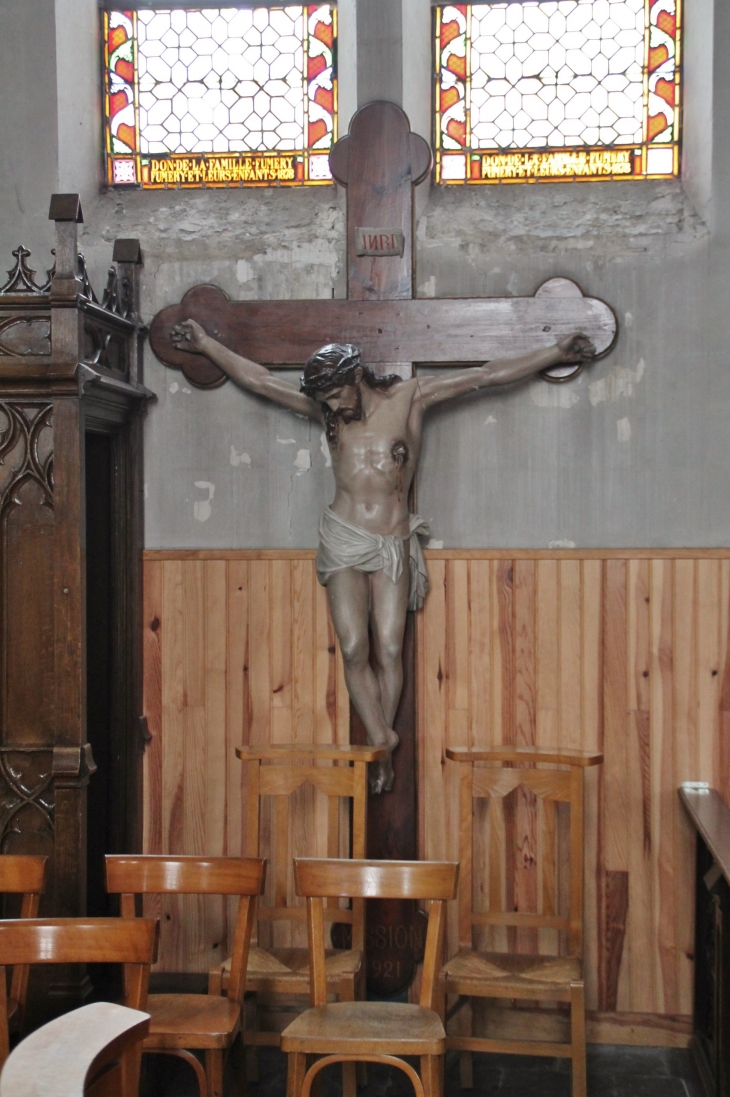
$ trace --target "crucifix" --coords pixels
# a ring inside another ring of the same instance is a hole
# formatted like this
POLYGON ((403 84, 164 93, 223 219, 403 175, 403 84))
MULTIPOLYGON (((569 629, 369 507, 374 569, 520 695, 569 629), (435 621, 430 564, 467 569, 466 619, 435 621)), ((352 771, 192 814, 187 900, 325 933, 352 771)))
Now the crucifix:
MULTIPOLYGON (((330 156, 332 175, 347 191, 347 300, 283 301, 230 301, 217 286, 197 286, 155 317, 149 333, 154 354, 199 387, 215 387, 228 379, 325 424, 338 492, 322 520, 317 567, 319 580, 327 585, 330 608, 343 653, 352 707, 351 740, 384 744, 394 751, 372 774, 368 832, 368 856, 407 859, 416 857, 415 639, 412 614, 428 587, 418 540, 419 522, 409 511, 424 414, 433 404, 489 386, 518 381, 539 372, 555 382, 575 376, 587 359, 609 352, 618 333, 614 313, 603 301, 585 297, 575 283, 563 278, 550 279, 530 298, 414 299, 413 189, 430 171, 431 151, 425 140, 410 132, 407 116, 394 103, 374 102, 360 109, 352 121, 349 135, 337 142, 330 156), (264 366, 301 368, 306 367, 300 388, 273 378, 264 366), (418 379, 417 363, 453 367, 437 378, 418 379)), ((381 993, 392 993, 409 983, 419 951, 419 923, 413 904, 389 902, 369 911, 368 984, 381 993)))

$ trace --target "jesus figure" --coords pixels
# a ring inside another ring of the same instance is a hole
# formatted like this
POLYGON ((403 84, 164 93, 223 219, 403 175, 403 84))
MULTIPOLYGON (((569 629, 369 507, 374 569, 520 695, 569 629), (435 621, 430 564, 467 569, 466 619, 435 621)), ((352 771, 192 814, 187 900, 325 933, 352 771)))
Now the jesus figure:
POLYGON ((336 487, 334 500, 321 517, 316 569, 319 582, 326 586, 331 615, 341 649, 348 692, 364 724, 370 744, 389 748, 384 761, 373 764, 369 777, 371 792, 389 791, 393 785, 392 752, 400 742, 393 726, 403 681, 402 648, 407 609, 420 609, 429 585, 418 536, 428 534, 424 520, 408 511, 408 495, 419 457, 425 413, 437 404, 484 388, 513 383, 557 365, 582 363, 596 354, 592 342, 580 333, 569 335, 550 347, 519 357, 495 361, 429 378, 378 376, 361 361, 357 346, 333 344, 323 347, 307 361, 299 389, 215 341, 196 321, 186 320, 172 331, 176 347, 203 354, 221 368, 236 384, 323 424, 331 454, 336 487), (374 667, 370 662, 371 636, 374 667))

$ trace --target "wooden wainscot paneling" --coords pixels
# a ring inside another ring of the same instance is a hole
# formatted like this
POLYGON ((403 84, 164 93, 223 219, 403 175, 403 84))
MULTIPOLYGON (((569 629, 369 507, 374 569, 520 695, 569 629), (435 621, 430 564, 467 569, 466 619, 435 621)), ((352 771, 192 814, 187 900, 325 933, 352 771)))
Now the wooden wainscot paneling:
MULTIPOLYGON (((609 1042, 687 1044, 692 1001, 694 843, 675 791, 684 780, 704 781, 730 795, 728 750, 720 740, 730 706, 728 643, 730 584, 730 550, 522 551, 432 550, 427 555, 432 590, 417 620, 420 856, 454 858, 457 851, 458 784, 445 747, 520 743, 604 751, 605 764, 586 773, 586 983, 590 1039, 609 1042)), ((145 759, 145 849, 150 852, 238 853, 241 847, 242 773, 233 748, 245 742, 348 742, 349 706, 337 646, 310 551, 147 552, 145 562, 145 709, 152 738, 145 759)), ((511 850, 494 881, 480 881, 479 888, 498 887, 523 910, 547 899, 531 863, 535 800, 519 789, 503 819, 511 850)), ((225 948, 225 923, 197 908, 195 916, 179 919, 163 967, 205 971, 225 948)), ((327 840, 310 798, 300 806, 302 845, 316 852, 327 840)), ((491 1028, 530 1023, 494 1009, 489 1021, 491 1028)), ((456 949, 456 910, 450 913, 450 948, 456 949)), ((539 1023, 547 1032, 560 1022, 544 1015, 539 1023)), ((490 832, 485 818, 483 841, 502 840, 490 832)), ((536 944, 547 952, 556 942, 545 939, 536 944)))
MULTIPOLYGON (((243 765, 235 758, 235 747, 248 743, 349 743, 349 700, 323 588, 316 581, 313 553, 147 553, 145 562, 145 712, 152 738, 145 755, 144 850, 148 852, 236 855, 242 850, 242 823, 246 810, 243 765)), ((217 904, 189 899, 164 901, 173 924, 162 938, 159 967, 164 970, 206 971, 227 957, 227 916, 217 904)), ((291 824, 298 849, 327 856, 327 814, 305 788, 297 801, 291 824)), ((265 819, 262 828, 264 848, 272 837, 265 819)))

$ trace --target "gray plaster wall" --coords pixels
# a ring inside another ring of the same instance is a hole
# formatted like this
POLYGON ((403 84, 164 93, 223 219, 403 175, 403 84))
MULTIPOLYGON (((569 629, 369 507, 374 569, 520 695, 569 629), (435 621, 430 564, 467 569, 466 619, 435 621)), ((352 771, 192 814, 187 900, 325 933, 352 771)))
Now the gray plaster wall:
MULTIPOLYGON (((727 185, 730 151, 730 72, 723 44, 730 40, 730 9, 718 0, 694 0, 686 14, 684 162, 682 181, 446 188, 423 186, 418 195, 417 287, 420 296, 530 294, 548 277, 567 275, 614 306, 622 329, 616 350, 570 385, 554 386, 538 381, 463 401, 431 413, 418 483, 418 508, 431 522, 433 539, 447 547, 610 547, 713 546, 730 544, 730 301, 730 208, 727 185)), ((54 189, 81 190, 85 216, 81 242, 97 285, 103 277, 115 236, 140 236, 144 252, 143 311, 147 319, 199 281, 216 282, 234 298, 344 297, 344 200, 334 189, 104 193, 98 183, 100 123, 95 95, 98 66, 92 0, 39 0, 33 6, 33 25, 46 43, 43 96, 21 64, 30 18, 24 5, 6 0, 0 11, 0 89, 15 105, 2 138, 6 154, 0 164, 0 243, 3 257, 24 237, 42 270, 53 239, 46 217, 48 196, 54 189), (68 12, 79 15, 71 75, 68 66, 68 12), (74 86, 74 111, 60 109, 74 86)), ((145 423, 146 539, 149 548, 312 547, 316 542, 317 515, 332 496, 333 482, 319 428, 226 385, 213 392, 198 392, 147 353, 145 381, 158 395, 145 423)), ((407 108, 415 130, 430 136, 430 10, 427 0, 366 4, 340 3, 341 132, 355 107, 374 93, 383 59, 377 42, 403 42, 389 94, 407 108)))

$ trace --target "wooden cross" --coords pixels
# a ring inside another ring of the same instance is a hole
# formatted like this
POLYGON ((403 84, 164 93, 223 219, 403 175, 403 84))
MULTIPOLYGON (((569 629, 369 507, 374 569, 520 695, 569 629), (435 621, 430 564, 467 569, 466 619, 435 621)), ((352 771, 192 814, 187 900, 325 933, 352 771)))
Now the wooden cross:
MULTIPOLYGON (((380 372, 411 376, 415 364, 454 366, 519 355, 554 343, 561 337, 580 330, 592 340, 599 355, 607 353, 616 341, 617 323, 611 308, 602 301, 585 297, 575 283, 563 278, 550 279, 528 298, 414 299, 413 188, 427 176, 432 162, 430 146, 410 129, 406 115, 395 103, 373 102, 360 109, 352 120, 349 135, 337 142, 329 158, 333 176, 347 191, 347 300, 279 301, 232 301, 216 286, 198 286, 187 292, 180 303, 158 312, 150 328, 150 343, 158 359, 182 371, 190 382, 200 387, 217 387, 227 376, 206 358, 176 349, 169 336, 174 325, 190 317, 200 322, 218 341, 254 361, 270 366, 300 368, 317 347, 330 342, 350 342, 361 348, 363 362, 380 372)), ((368 856, 409 859, 417 856, 416 817, 415 635, 413 614, 409 614, 404 645, 404 688, 395 724, 401 743, 394 756, 395 785, 392 793, 369 798, 368 856)), ((419 951, 420 925, 413 903, 374 902, 368 913, 368 986, 380 994, 394 993, 410 983, 419 951)), ((351 741, 365 742, 364 729, 353 710, 351 741)))

